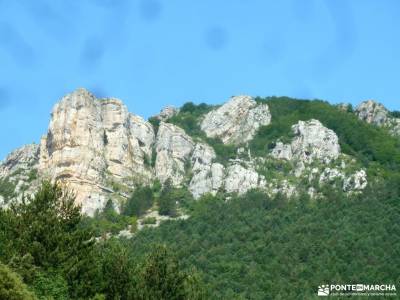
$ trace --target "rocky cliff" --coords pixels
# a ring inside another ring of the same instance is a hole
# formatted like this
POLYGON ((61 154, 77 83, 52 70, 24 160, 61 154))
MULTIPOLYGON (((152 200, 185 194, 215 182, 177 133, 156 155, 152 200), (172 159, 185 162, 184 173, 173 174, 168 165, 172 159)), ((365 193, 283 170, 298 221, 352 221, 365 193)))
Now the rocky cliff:
MULTIPOLYGON (((60 100, 53 108, 47 133, 43 136, 39 145, 28 145, 11 153, 0 166, 1 190, 0 204, 7 205, 14 199, 20 199, 23 192, 32 194, 42 179, 58 180, 76 192, 76 200, 86 214, 93 215, 96 210, 101 209, 110 198, 118 208, 138 185, 150 184, 158 180, 162 185, 168 180, 175 186, 186 187, 196 199, 207 193, 244 193, 253 188, 257 188, 269 194, 283 193, 290 196, 297 192, 305 181, 321 184, 339 184, 345 193, 363 190, 367 184, 366 172, 361 168, 357 168, 354 159, 341 153, 338 136, 316 119, 300 121, 292 126, 292 140, 285 143, 277 139, 274 147, 258 157, 252 157, 248 144, 255 136, 260 128, 268 126, 273 120, 267 103, 257 103, 252 97, 246 96, 233 97, 223 105, 215 107, 199 118, 196 125, 205 135, 193 136, 178 126, 168 122, 170 118, 179 114, 179 109, 168 107, 157 116, 159 123, 156 127, 139 116, 132 114, 120 100, 112 98, 98 99, 85 89, 78 89, 60 100), (220 141, 225 148, 236 149, 236 157, 226 159, 218 154, 208 138, 220 141), (291 166, 286 173, 275 166, 286 164, 291 166)), ((363 120, 382 126, 391 122, 387 112, 367 103, 358 107, 357 112, 363 120)), ((308 190, 310 195, 318 195, 318 190, 308 190)))
POLYGON ((387 109, 380 103, 376 102, 372 100, 368 100, 359 104, 356 108, 355 112, 358 117, 362 120, 366 122, 380 127, 384 127, 388 129, 390 133, 396 136, 400 136, 400 118, 393 117, 387 109))
POLYGON ((82 205, 84 212, 91 214, 98 208, 104 205, 110 193, 118 193, 121 197, 138 183, 149 183, 153 176, 153 172, 146 162, 152 153, 152 147, 155 139, 152 126, 140 117, 129 113, 125 105, 119 99, 97 99, 85 89, 79 89, 64 97, 53 109, 47 134, 42 138, 40 146, 39 173, 54 180, 61 180, 76 192, 78 203, 82 205))

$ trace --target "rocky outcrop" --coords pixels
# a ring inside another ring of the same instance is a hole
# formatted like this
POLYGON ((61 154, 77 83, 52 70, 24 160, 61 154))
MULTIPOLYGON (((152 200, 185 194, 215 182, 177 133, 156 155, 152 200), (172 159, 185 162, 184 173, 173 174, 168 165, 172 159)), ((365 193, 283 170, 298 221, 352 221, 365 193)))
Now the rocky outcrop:
POLYGON ((383 105, 372 100, 367 100, 358 105, 355 111, 358 117, 362 120, 367 122, 378 126, 382 126, 386 124, 388 120, 389 116, 389 112, 388 111, 383 105))
POLYGON ((2 206, 7 205, 10 200, 14 199, 21 200, 23 195, 23 194, 28 195, 32 194, 35 190, 38 184, 38 174, 39 150, 39 146, 35 144, 29 144, 15 150, 7 156, 7 157, 0 165, 0 181, 3 195, 0 195, 0 205, 2 206))
POLYGON ((253 188, 261 188, 265 187, 266 183, 265 178, 257 173, 254 169, 247 167, 247 168, 243 166, 239 163, 235 163, 227 167, 226 173, 225 186, 225 191, 229 193, 233 193, 233 192, 237 193, 242 194, 253 188))
POLYGON ((246 96, 236 96, 217 109, 213 110, 206 115, 201 124, 201 129, 205 132, 208 137, 219 138, 226 144, 238 144, 246 142, 252 139, 259 127, 270 124, 271 118, 269 109, 267 104, 258 104, 252 97, 246 96))
MULTIPOLYGON (((291 127, 294 137, 289 145, 278 141, 271 153, 272 159, 284 160, 291 161, 293 168, 288 175, 293 176, 292 181, 297 182, 308 181, 309 184, 330 185, 341 189, 345 192, 355 192, 363 190, 367 185, 367 176, 364 170, 359 170, 354 173, 350 170, 355 168, 355 161, 349 157, 341 153, 337 135, 331 130, 325 127, 317 120, 310 120, 306 122, 300 121, 291 127), (350 168, 347 168, 346 160, 350 164, 350 168)), ((278 191, 285 195, 290 196, 295 194, 294 186, 275 181, 269 183, 268 189, 274 195, 278 191)), ((315 197, 319 194, 314 188, 307 190, 310 196, 315 197)))
MULTIPOLYGON (((221 139, 223 143, 238 145, 236 159, 224 160, 217 156, 213 148, 199 137, 192 138, 181 128, 166 121, 180 111, 171 107, 165 108, 156 118, 160 120, 156 137, 152 125, 139 116, 129 113, 127 108, 120 100, 112 98, 98 99, 84 89, 79 89, 64 97, 54 106, 47 134, 42 139, 40 145, 27 145, 11 153, 0 166, 0 205, 5 206, 13 199, 21 199, 23 193, 33 193, 42 179, 59 180, 76 193, 76 203, 82 205, 82 211, 90 216, 103 207, 110 198, 117 210, 138 184, 149 184, 157 179, 164 184, 168 179, 176 187, 186 186, 196 199, 207 193, 215 194, 219 192, 242 194, 253 188, 260 188, 270 195, 281 193, 289 197, 296 195, 299 185, 307 181, 314 187, 320 184, 340 185, 345 192, 359 191, 367 187, 366 171, 347 171, 346 164, 350 165, 349 170, 356 170, 356 164, 340 152, 338 138, 333 131, 323 126, 318 120, 300 121, 292 127, 293 137, 290 143, 277 142, 270 154, 264 157, 252 157, 247 142, 253 138, 259 128, 270 123, 271 117, 267 104, 257 104, 253 98, 246 96, 233 97, 230 101, 206 114, 201 120, 201 128, 208 137, 221 139), (224 165, 217 161, 224 161, 224 165)), ((366 108, 359 109, 360 116, 367 121, 383 127, 393 123, 388 112, 383 111, 381 107, 366 103, 366 108)), ((309 194, 318 195, 318 191, 308 189, 309 194)))
POLYGON ((367 175, 365 171, 363 170, 359 170, 344 180, 343 189, 345 191, 359 191, 364 190, 367 186, 368 182, 367 179, 367 175))
POLYGON ((186 171, 190 156, 194 148, 194 143, 190 137, 184 132, 184 130, 172 124, 161 122, 158 131, 156 141, 156 155, 155 169, 156 177, 163 183, 170 178, 172 184, 176 186, 180 186, 185 177, 186 171))
POLYGON ((154 116, 157 119, 161 121, 166 121, 170 118, 174 116, 179 113, 179 109, 172 106, 167 106, 163 108, 158 115, 154 116))
POLYGON ((29 172, 33 169, 37 169, 39 158, 39 146, 36 144, 29 144, 17 149, 10 153, 0 166, 0 176, 1 178, 9 176, 15 173, 29 172))
POLYGON ((215 194, 219 191, 223 191, 229 193, 234 193, 243 194, 249 190, 255 188, 263 188, 266 184, 265 178, 256 171, 254 169, 249 162, 240 160, 231 160, 226 168, 221 164, 214 161, 216 157, 214 150, 209 146, 199 142, 195 147, 191 159, 193 176, 188 187, 195 199, 207 193, 215 194))
POLYGON ((274 158, 290 160, 294 159, 306 163, 310 163, 315 160, 320 160, 326 162, 336 159, 340 153, 340 147, 337 135, 331 130, 323 126, 318 120, 313 119, 305 122, 301 121, 291 127, 294 137, 290 144, 284 144, 281 142, 277 142, 275 147, 272 151, 271 154, 274 158))
POLYGON ((355 192, 363 190, 367 187, 368 182, 367 177, 365 170, 359 170, 354 173, 346 175, 345 170, 340 170, 337 168, 328 168, 330 167, 324 169, 320 176, 319 181, 320 184, 329 184, 334 186, 338 185, 345 192, 355 192))
POLYGON ((355 111, 356 115, 362 120, 366 122, 377 126, 382 127, 388 128, 389 132, 394 135, 400 136, 400 119, 392 117, 387 109, 383 105, 372 100, 367 100, 358 105, 355 111))
POLYGON ((79 89, 66 96, 54 107, 47 135, 41 139, 39 169, 40 173, 54 180, 60 180, 66 183, 77 195, 77 203, 81 204, 84 212, 90 215, 97 209, 102 208, 108 199, 110 192, 116 192, 116 187, 133 188, 137 182, 149 182, 152 177, 152 173, 146 162, 151 157, 154 135, 152 125, 141 118, 129 113, 125 105, 118 99, 97 99, 85 89, 79 89))
POLYGON ((212 163, 216 157, 214 150, 209 146, 202 143, 198 143, 195 147, 191 159, 193 177, 192 177, 189 185, 189 189, 193 196, 197 199, 204 194, 209 193, 216 194, 220 190, 223 185, 225 175, 225 171, 224 166, 218 163, 212 163))

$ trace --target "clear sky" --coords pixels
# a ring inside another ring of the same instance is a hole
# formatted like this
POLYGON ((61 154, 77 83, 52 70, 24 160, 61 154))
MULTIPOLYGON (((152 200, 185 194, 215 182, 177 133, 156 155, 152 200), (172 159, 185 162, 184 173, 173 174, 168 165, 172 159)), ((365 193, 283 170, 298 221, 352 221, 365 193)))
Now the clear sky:
POLYGON ((46 132, 52 107, 63 95, 79 87, 86 87, 99 97, 111 96, 123 99, 131 112, 147 117, 157 113, 161 107, 170 104, 178 106, 189 100, 195 102, 221 103, 233 95, 246 94, 257 96, 283 95, 301 98, 319 98, 333 103, 346 102, 356 104, 365 99, 376 99, 392 110, 400 110, 400 0, 388 0, 203 0, 199 1, 177 0, 0 0, 0 160, 13 149, 26 143, 39 142, 40 136, 46 132))

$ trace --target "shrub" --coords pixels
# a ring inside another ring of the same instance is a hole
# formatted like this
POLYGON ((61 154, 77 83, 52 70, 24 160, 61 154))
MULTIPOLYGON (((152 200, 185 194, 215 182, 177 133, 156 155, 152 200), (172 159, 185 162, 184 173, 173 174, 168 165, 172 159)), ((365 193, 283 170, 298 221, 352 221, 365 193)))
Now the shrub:
POLYGON ((392 111, 391 113, 390 111, 390 116, 396 118, 400 118, 400 111, 392 111))
POLYGON ((15 197, 15 184, 14 184, 6 177, 7 178, 0 179, 0 196, 1 194, 4 198, 6 203, 12 198, 15 197))
POLYGON ((33 288, 37 296, 41 299, 52 299, 67 300, 71 298, 68 295, 68 285, 66 281, 60 274, 54 273, 38 273, 33 284, 33 288))
POLYGON ((132 292, 133 295, 139 299, 169 299, 173 300, 196 299, 205 299, 205 295, 203 287, 196 273, 182 271, 182 267, 177 259, 165 246, 157 245, 149 255, 145 259, 144 263, 139 266, 137 273, 140 274, 136 287, 132 292))
POLYGON ((142 220, 142 224, 147 225, 152 225, 156 224, 157 221, 155 217, 148 217, 142 220))
POLYGON ((0 263, 0 299, 15 300, 32 300, 37 299, 34 294, 30 292, 25 284, 21 280, 18 275, 13 272, 6 266, 0 263))
POLYGON ((174 197, 174 189, 170 180, 169 178, 164 185, 163 189, 158 200, 158 205, 159 209, 158 210, 160 215, 165 215, 174 216, 176 213, 176 201, 174 197))
POLYGON ((153 192, 151 187, 147 186, 140 186, 135 189, 135 190, 131 196, 127 201, 125 205, 123 210, 123 214, 129 216, 140 216, 144 214, 153 204, 153 192))

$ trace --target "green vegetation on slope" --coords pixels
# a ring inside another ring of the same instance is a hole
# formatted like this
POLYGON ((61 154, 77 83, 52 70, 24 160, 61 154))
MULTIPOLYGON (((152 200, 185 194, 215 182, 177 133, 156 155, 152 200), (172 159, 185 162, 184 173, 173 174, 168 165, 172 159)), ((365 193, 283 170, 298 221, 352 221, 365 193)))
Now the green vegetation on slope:
POLYGON ((0 263, 0 299, 9 300, 33 300, 37 298, 29 291, 27 287, 22 281, 18 275, 12 271, 6 266, 0 263))
POLYGON ((148 229, 139 233, 131 243, 131 254, 137 256, 150 250, 153 243, 166 243, 184 263, 187 268, 194 266, 203 273, 214 299, 309 299, 315 296, 318 285, 328 283, 384 282, 395 284, 400 280, 398 269, 400 262, 398 251, 400 247, 400 211, 399 186, 394 182, 385 185, 373 186, 362 196, 346 199, 330 190, 328 199, 318 202, 312 201, 305 196, 288 201, 280 196, 271 200, 261 193, 254 191, 242 197, 232 199, 226 203, 222 198, 208 196, 197 202, 192 218, 186 221, 168 222, 156 229, 148 229))
POLYGON ((14 183, 10 182, 9 178, 8 177, 4 177, 6 178, 0 179, 0 195, 4 197, 5 203, 7 203, 11 198, 15 197, 15 189, 16 187, 14 183))
POLYGON ((373 166, 377 163, 382 166, 391 170, 400 171, 400 140, 390 135, 386 129, 378 128, 359 120, 354 114, 342 111, 326 102, 317 100, 298 100, 285 97, 270 97, 266 98, 256 98, 258 102, 268 103, 272 117, 272 121, 270 125, 262 127, 250 144, 250 148, 254 156, 263 156, 267 153, 267 149, 272 147, 274 142, 279 139, 285 142, 289 141, 292 135, 291 126, 301 120, 305 121, 313 118, 319 120, 323 125, 332 130, 338 135, 341 146, 344 153, 355 156, 358 159, 366 166, 373 166))
MULTIPOLYGON (((376 165, 382 166, 393 171, 400 171, 400 140, 390 135, 386 129, 377 127, 366 123, 358 119, 351 111, 347 112, 341 110, 325 101, 315 100, 301 100, 285 97, 269 97, 263 98, 257 97, 256 101, 260 103, 268 103, 272 117, 271 125, 261 127, 255 137, 249 144, 252 155, 264 157, 279 139, 284 142, 290 142, 292 135, 291 126, 295 124, 300 120, 306 121, 312 119, 317 119, 325 126, 335 131, 338 136, 343 152, 356 157, 367 167, 376 172, 376 165)), ((200 123, 203 116, 214 107, 203 104, 197 105, 186 103, 178 114, 168 120, 170 122, 184 129, 186 133, 195 139, 203 140, 213 147, 217 155, 217 161, 225 163, 231 158, 235 158, 237 146, 225 145, 218 139, 207 138, 200 128, 200 123)))
POLYGON ((167 120, 169 122, 180 127, 185 130, 185 132, 195 140, 200 140, 207 143, 214 148, 217 157, 216 161, 225 164, 228 160, 236 157, 236 151, 237 147, 233 145, 224 145, 220 139, 216 138, 208 138, 205 134, 200 127, 200 123, 204 115, 216 107, 202 103, 198 105, 193 104, 192 102, 188 102, 183 105, 178 114, 174 116, 167 120))
MULTIPOLYGON (((44 182, 38 192, 30 199, 14 206, 9 210, 0 210, 0 299, 35 299, 26 291, 25 284, 32 290, 39 299, 175 299, 204 299, 204 293, 200 279, 194 271, 183 271, 180 263, 170 251, 163 246, 156 246, 140 259, 133 260, 133 256, 128 256, 127 250, 117 239, 108 239, 95 243, 95 237, 81 215, 80 208, 74 205, 74 199, 71 194, 55 184, 44 182), (17 277, 13 272, 18 273, 24 283, 17 277), (12 271, 2 265, 7 264, 12 271)), ((108 204, 104 212, 106 218, 116 217, 112 205, 108 204)))

